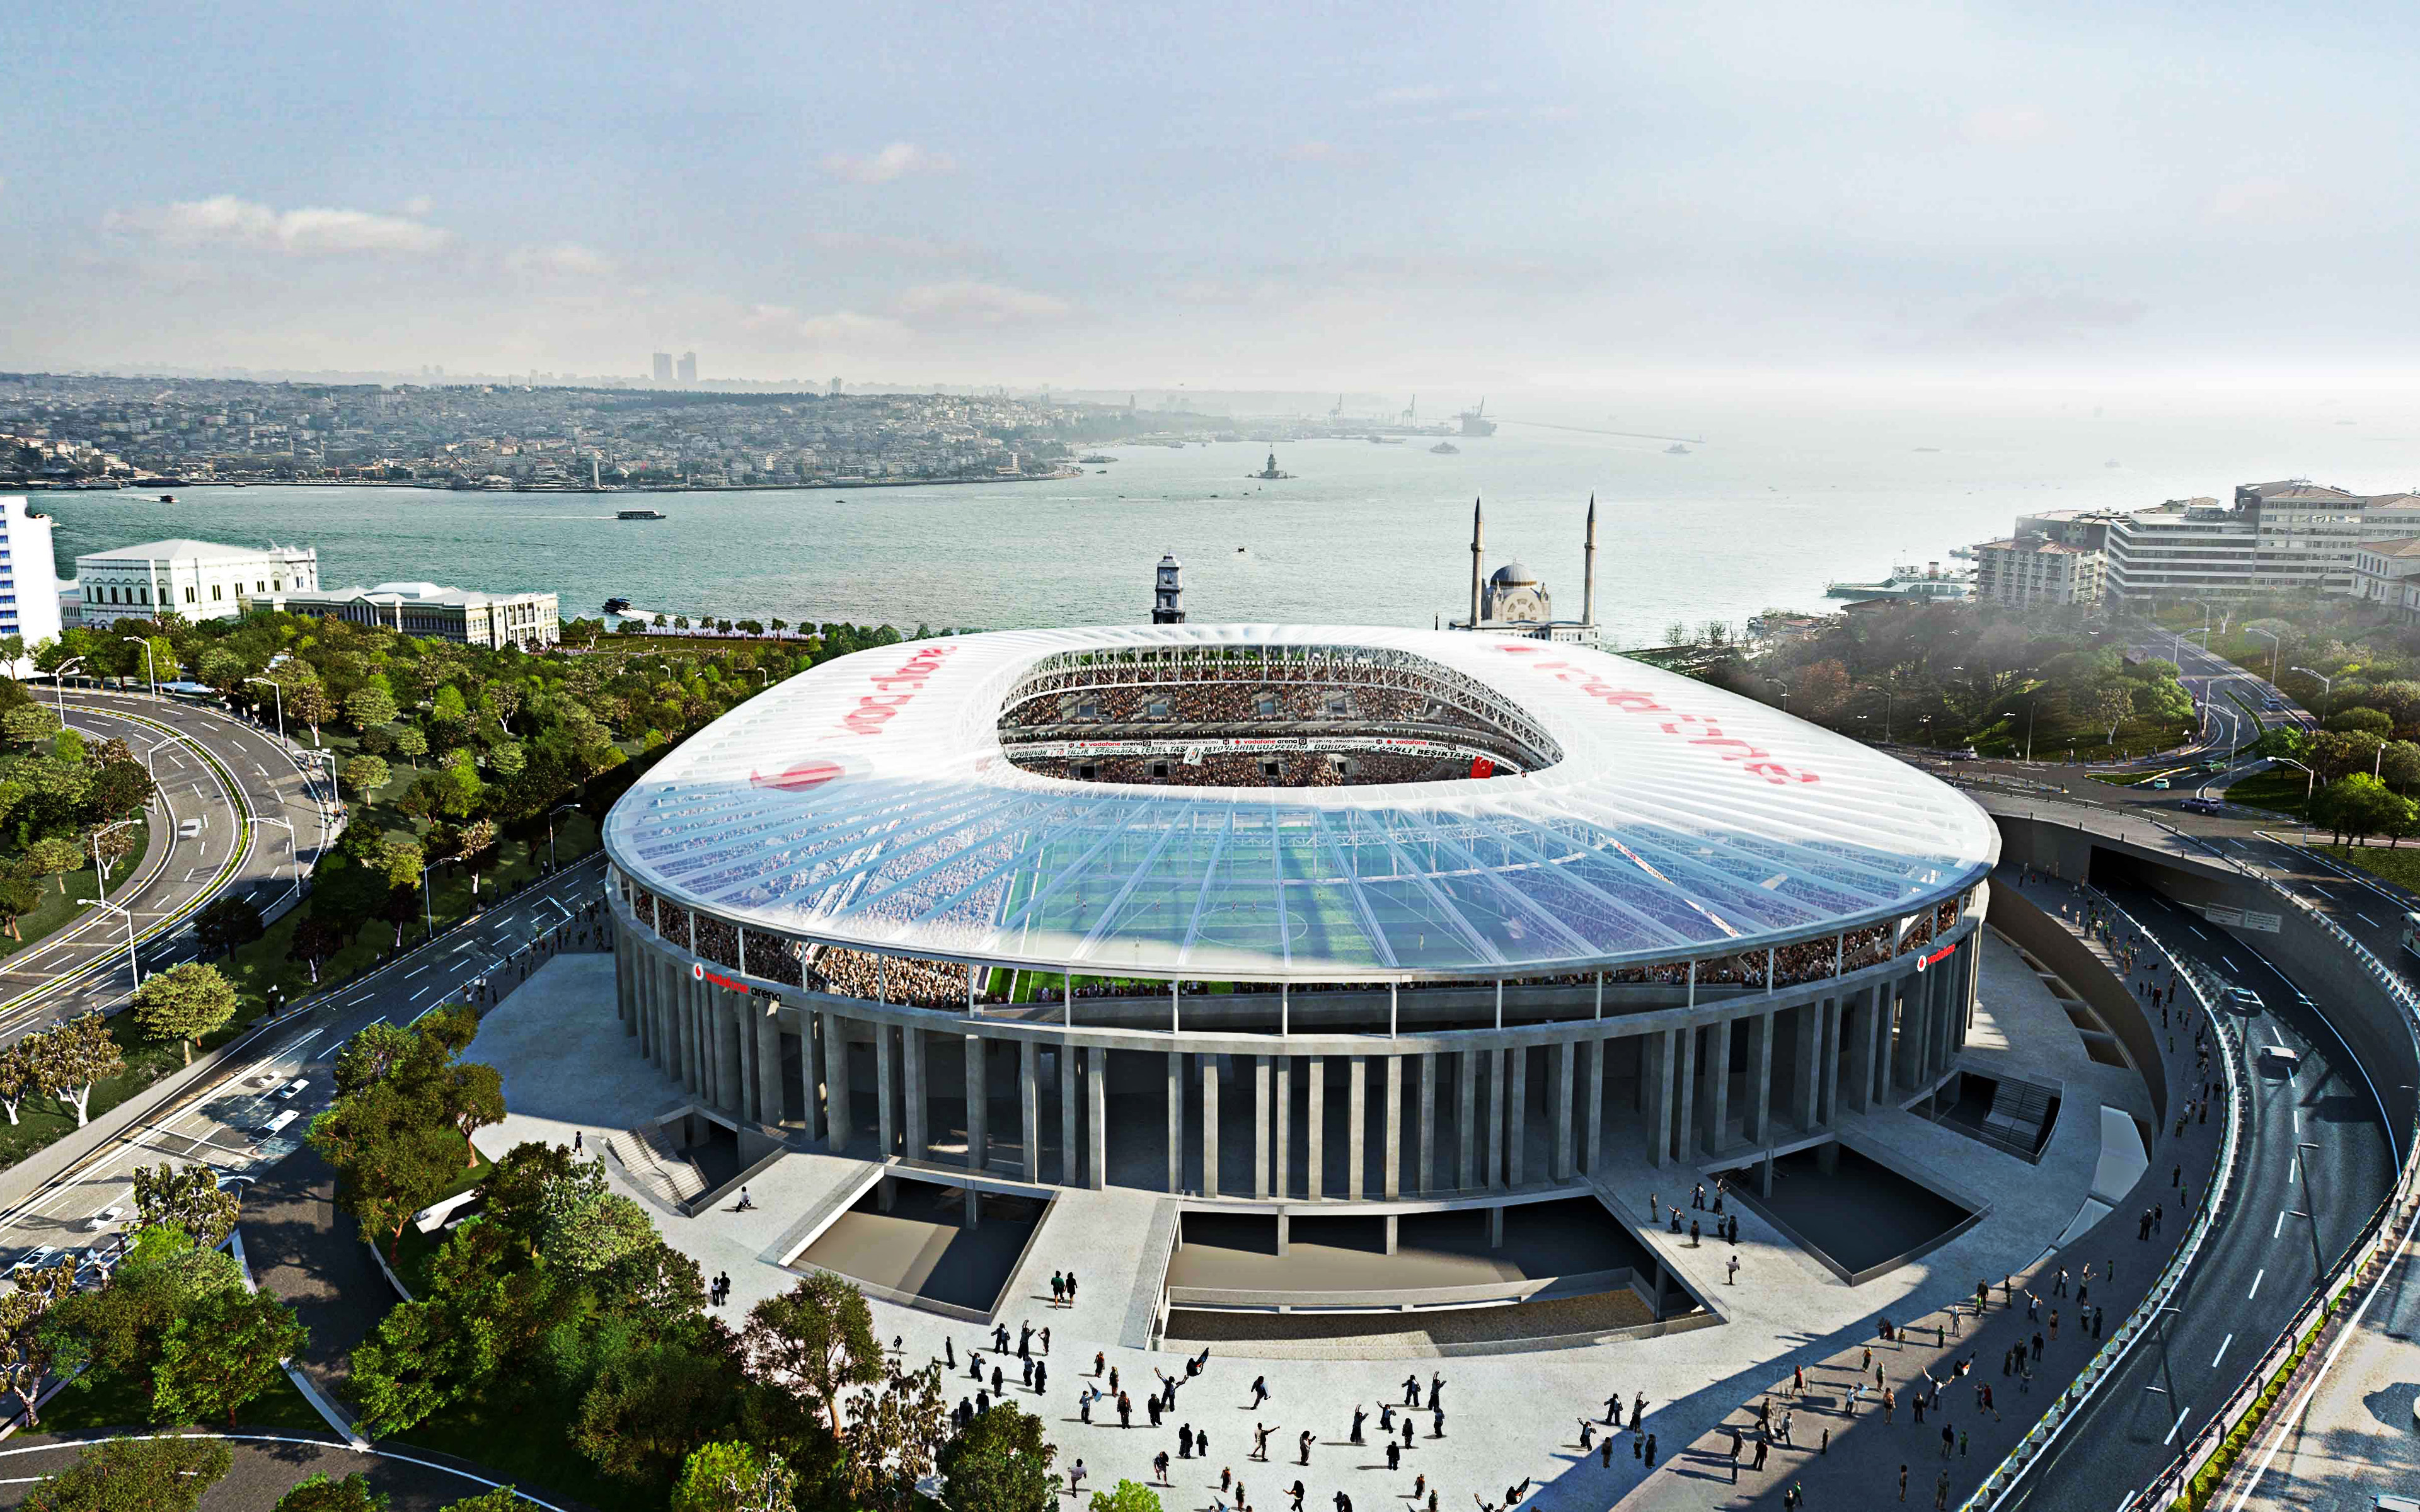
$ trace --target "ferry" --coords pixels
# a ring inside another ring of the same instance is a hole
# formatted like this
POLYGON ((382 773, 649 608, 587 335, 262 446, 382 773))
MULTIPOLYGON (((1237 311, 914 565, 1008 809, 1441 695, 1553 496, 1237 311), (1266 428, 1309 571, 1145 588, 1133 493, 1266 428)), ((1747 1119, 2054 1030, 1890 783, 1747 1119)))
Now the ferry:
POLYGON ((1973 574, 1944 570, 1937 561, 1920 570, 1913 565, 1897 565, 1882 582, 1828 582, 1825 596, 1845 599, 1895 599, 1926 603, 1962 603, 1971 601, 1975 590, 1973 574))
POLYGON ((1110 455, 1096 453, 1080 456, 1078 461, 1084 465, 1109 464, 1113 462, 1117 459, 1110 455))
POLYGON ((1690 448, 1679 442, 1674 442, 1665 449, 1666 455, 1691 455, 1690 448))
POLYGON ((622 520, 635 520, 662 519, 667 517, 663 513, 651 509, 641 508, 620 510, 615 518, 622 520))
POLYGON ((1434 455, 1460 455, 1461 449, 1454 445, 1450 441, 1441 441, 1428 450, 1434 455))

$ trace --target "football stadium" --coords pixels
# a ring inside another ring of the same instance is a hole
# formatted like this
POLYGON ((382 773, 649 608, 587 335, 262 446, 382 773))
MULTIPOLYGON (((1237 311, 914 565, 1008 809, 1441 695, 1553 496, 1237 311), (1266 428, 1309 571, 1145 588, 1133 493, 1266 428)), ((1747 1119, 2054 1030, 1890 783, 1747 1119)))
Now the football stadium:
MULTIPOLYGON (((1966 797, 1889 757, 1711 687, 1587 647, 1467 633, 1316 626, 1167 625, 990 633, 904 643, 831 661, 777 687, 685 744, 634 785, 606 824, 622 1028, 746 1153, 779 1138, 865 1162, 885 1211, 896 1189, 979 1224, 987 1196, 1047 1204, 1056 1192, 1128 1188, 1177 1199, 1168 1307, 1216 1312, 1317 1291, 1342 1310, 1382 1289, 1497 1303, 1544 1295, 1523 1277, 1626 1274, 1636 1245, 1612 1224, 1596 1256, 1540 1251, 1588 1242, 1601 1180, 1614 1165, 1698 1170, 1833 1145, 1835 1118, 1917 1098, 1947 1077, 1974 1001, 1976 942, 1998 835, 1966 797), (1475 1281, 1451 1266, 1388 1275, 1389 1257, 1517 1253, 1475 1281), (1319 1244, 1371 1259, 1360 1289, 1302 1272, 1319 1244)), ((1666 1282, 1640 1259, 1637 1290, 1661 1314, 1666 1282)))

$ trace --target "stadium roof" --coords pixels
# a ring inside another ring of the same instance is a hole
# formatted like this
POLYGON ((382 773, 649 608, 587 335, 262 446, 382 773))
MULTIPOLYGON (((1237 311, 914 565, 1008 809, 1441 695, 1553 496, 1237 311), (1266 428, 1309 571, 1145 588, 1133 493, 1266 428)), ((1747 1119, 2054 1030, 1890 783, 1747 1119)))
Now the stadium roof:
POLYGON ((1005 632, 899 644, 838 658, 774 687, 680 746, 617 803, 605 826, 610 854, 642 887, 755 930, 890 953, 1117 976, 1325 980, 1544 974, 1756 949, 1905 915, 1970 887, 1997 856, 1997 833, 1979 809, 1946 784, 1861 745, 1714 687, 1592 649, 1480 635, 1398 629, 1191 625, 1005 632), (1213 788, 1073 781, 1019 770, 1003 756, 996 725, 1002 702, 1040 660, 1066 654, 1188 646, 1344 646, 1426 659, 1497 691, 1553 738, 1562 759, 1528 776, 1368 786, 1213 788))

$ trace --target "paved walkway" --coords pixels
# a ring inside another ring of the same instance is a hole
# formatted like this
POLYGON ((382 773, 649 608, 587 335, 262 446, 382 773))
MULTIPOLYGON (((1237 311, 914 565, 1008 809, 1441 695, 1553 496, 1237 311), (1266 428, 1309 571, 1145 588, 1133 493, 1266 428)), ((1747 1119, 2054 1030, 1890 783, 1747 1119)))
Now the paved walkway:
POLYGON ((349 1356, 398 1298, 359 1236, 356 1222, 334 1208, 334 1171, 307 1145, 267 1170, 262 1180, 246 1190, 240 1222, 247 1257, 258 1286, 293 1306, 311 1335, 295 1363, 317 1387, 340 1401, 349 1401, 349 1356))
MULTIPOLYGON (((1779 1507, 1790 1487, 1800 1487, 1808 1504, 1827 1508, 1898 1505, 1901 1467, 1913 1505, 1960 1504, 2011 1449, 2099 1345, 2078 1329, 2078 1288, 2090 1266, 2089 1303, 2105 1310, 2112 1329, 2137 1305, 2189 1225, 2177 1193, 2157 1180, 2063 1247, 2015 1273, 1983 1272, 1964 1283, 1968 1302, 1976 1280, 1989 1281, 1989 1304, 1979 1319, 1936 1307, 1912 1319, 1895 1341, 1875 1332, 1825 1351, 1804 1370, 1745 1395, 1714 1428, 1683 1445, 1666 1445, 1669 1471, 1646 1482, 1619 1504, 1628 1509, 1779 1507), (2164 1232, 2149 1244, 2137 1240, 2139 1208, 2164 1200, 2164 1232), (1762 1411, 1776 1437, 1763 1470, 1752 1469, 1762 1411), (2012 1370, 2009 1351, 2022 1342, 2034 1374, 2031 1382, 2012 1370), (1897 1403, 1886 1411, 1876 1401, 1875 1371, 1897 1403), (1914 1405, 1918 1396, 1936 1399, 1919 1421, 1914 1405), (1743 1444, 1736 1470, 1731 1454, 1734 1431, 1743 1444), (1869 1387, 1862 1404, 1852 1398, 1860 1381, 1869 1387), (2042 1354, 2031 1358, 2038 1332, 2042 1354)), ((2208 1177, 2224 1126, 2215 1122, 2159 1131, 2151 1168, 2164 1173, 2177 1164, 2208 1177)), ((2190 1038, 2180 1037, 2167 1066, 2172 1107, 2193 1094, 2198 1082, 2190 1038)), ((2060 902, 2078 896, 2061 885, 2025 887, 2055 918, 2060 902)), ((2094 941, 2093 951, 2116 969, 2109 946, 2094 941)))
MULTIPOLYGON (((227 1440, 233 1463, 229 1473, 204 1494, 197 1512, 265 1512, 298 1483, 317 1473, 338 1478, 358 1473, 365 1475, 374 1489, 391 1498, 388 1512, 434 1512, 488 1489, 487 1483, 448 1470, 422 1451, 404 1451, 428 1463, 353 1452, 341 1443, 309 1442, 298 1436, 286 1441, 227 1440)), ((75 1463, 83 1442, 104 1434, 57 1438, 38 1434, 14 1436, 0 1446, 0 1509, 21 1506, 42 1477, 61 1472, 75 1463)))

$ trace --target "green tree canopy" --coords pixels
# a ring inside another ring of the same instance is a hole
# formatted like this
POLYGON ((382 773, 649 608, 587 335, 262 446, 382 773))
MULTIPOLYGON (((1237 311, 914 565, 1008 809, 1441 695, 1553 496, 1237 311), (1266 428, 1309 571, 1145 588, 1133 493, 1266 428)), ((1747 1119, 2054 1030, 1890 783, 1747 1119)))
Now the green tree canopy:
POLYGON ((938 1464, 943 1482, 941 1502, 952 1512, 1050 1512, 1059 1500, 1060 1479, 1049 1468, 1058 1451, 1045 1440, 1040 1419, 1005 1401, 975 1416, 966 1428, 939 1450, 938 1464))
POLYGON ((228 1473, 233 1461, 229 1447, 222 1441, 188 1439, 112 1439, 86 1446, 74 1466, 38 1484, 23 1504, 27 1512, 193 1512, 203 1495, 228 1473))
POLYGON ((194 1041, 228 1023, 238 1006, 234 987, 213 964, 189 961, 152 975, 134 992, 131 1005, 136 1023, 149 1040, 182 1041, 186 1064, 190 1064, 194 1041))
POLYGON ((794 1512, 797 1477, 781 1456, 744 1442, 718 1441, 702 1445, 686 1458, 672 1494, 671 1512, 794 1512))
POLYGON ((182 1231, 203 1246, 215 1247, 233 1230, 240 1214, 240 1196, 236 1191, 221 1185, 217 1173, 207 1165, 195 1164, 179 1167, 164 1163, 156 1167, 138 1165, 132 1171, 132 1192, 139 1227, 165 1226, 182 1231))
POLYGON ((356 1473, 336 1479, 322 1473, 314 1474, 295 1486, 277 1503, 271 1512, 387 1512, 389 1496, 373 1489, 365 1473, 356 1473))
POLYGON ((1158 1496, 1150 1487, 1123 1478, 1113 1487, 1093 1492, 1088 1502, 1088 1512, 1164 1512, 1158 1496))
POLYGON ((267 1292, 237 1290, 216 1291, 196 1303, 168 1327, 154 1373, 154 1419, 159 1422, 209 1422, 222 1417, 233 1427, 240 1409, 267 1391, 282 1378, 282 1361, 302 1346, 308 1335, 291 1308, 267 1292))

